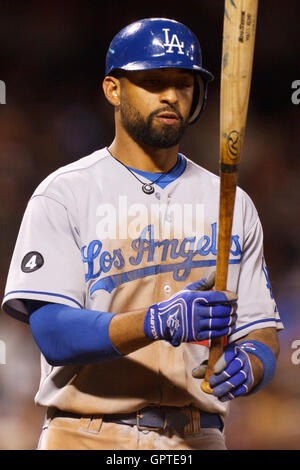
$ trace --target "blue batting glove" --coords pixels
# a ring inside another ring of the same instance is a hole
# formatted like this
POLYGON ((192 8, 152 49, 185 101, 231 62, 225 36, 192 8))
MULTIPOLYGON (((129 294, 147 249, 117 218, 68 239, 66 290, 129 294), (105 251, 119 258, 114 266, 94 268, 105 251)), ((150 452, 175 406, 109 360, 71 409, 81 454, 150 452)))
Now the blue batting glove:
POLYGON ((189 284, 182 290, 167 300, 150 306, 145 316, 144 327, 145 334, 152 340, 165 340, 169 342, 174 346, 178 346, 183 342, 196 342, 229 335, 234 329, 236 320, 237 296, 232 292, 226 291, 202 290, 210 287, 209 283, 206 278, 202 280, 189 284))
POLYGON ((213 391, 213 395, 217 396, 221 402, 228 401, 248 393, 252 387, 254 382, 253 373, 249 356, 244 349, 243 343, 239 344, 233 343, 224 348, 224 353, 214 366, 215 375, 210 376, 209 383, 213 391))

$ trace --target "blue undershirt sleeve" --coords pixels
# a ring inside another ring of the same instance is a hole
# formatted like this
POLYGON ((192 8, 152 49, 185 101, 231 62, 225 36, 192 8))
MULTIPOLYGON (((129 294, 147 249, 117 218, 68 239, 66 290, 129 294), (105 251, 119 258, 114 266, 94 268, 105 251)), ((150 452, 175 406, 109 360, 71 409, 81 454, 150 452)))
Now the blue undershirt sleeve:
POLYGON ((104 362, 112 360, 123 356, 112 344, 109 337, 109 325, 111 320, 115 314, 105 312, 73 308, 69 306, 58 304, 47 304, 37 309, 30 315, 29 322, 34 339, 49 364, 55 366, 85 364, 104 362))

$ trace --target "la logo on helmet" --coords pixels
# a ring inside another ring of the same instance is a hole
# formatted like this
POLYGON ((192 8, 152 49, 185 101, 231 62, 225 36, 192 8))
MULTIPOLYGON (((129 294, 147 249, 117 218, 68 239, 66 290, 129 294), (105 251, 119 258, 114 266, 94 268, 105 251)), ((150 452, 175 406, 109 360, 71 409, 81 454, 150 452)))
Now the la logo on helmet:
POLYGON ((184 47, 184 42, 180 42, 177 35, 175 34, 172 35, 172 37, 171 42, 169 38, 169 33, 170 29, 168 28, 164 28, 163 30, 165 33, 165 42, 163 45, 164 47, 168 47, 168 50, 167 48, 166 53, 171 53, 175 52, 173 50, 174 47, 178 48, 178 54, 184 54, 183 50, 182 50, 184 47))

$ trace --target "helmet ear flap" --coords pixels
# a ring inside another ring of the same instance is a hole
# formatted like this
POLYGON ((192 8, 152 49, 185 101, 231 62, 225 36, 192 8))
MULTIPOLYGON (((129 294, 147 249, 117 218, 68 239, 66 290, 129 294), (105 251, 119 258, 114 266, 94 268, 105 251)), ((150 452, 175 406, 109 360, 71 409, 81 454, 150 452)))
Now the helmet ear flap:
POLYGON ((197 121, 204 108, 207 96, 207 80, 201 77, 198 73, 195 77, 194 90, 193 100, 190 113, 189 124, 192 124, 197 121))

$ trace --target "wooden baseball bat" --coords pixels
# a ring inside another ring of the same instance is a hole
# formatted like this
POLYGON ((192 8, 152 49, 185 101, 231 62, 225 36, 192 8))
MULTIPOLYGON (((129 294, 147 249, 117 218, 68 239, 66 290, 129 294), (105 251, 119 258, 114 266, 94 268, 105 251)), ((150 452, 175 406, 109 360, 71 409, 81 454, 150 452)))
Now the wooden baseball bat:
MULTIPOLYGON (((217 256, 215 290, 226 291, 231 239, 232 226, 238 171, 244 139, 252 72, 258 4, 258 0, 225 0, 221 73, 220 125, 220 197, 217 256)), ((214 365, 223 353, 223 338, 216 338, 211 341, 208 363, 205 378, 201 385, 202 390, 208 393, 213 393, 208 382, 209 378, 214 372, 214 365)))

